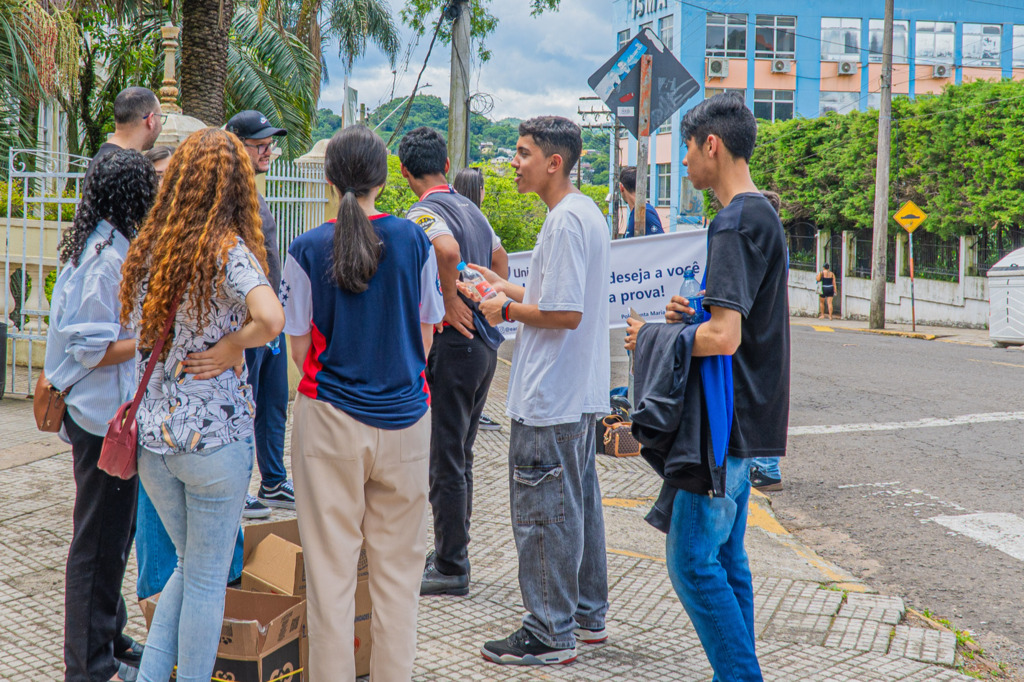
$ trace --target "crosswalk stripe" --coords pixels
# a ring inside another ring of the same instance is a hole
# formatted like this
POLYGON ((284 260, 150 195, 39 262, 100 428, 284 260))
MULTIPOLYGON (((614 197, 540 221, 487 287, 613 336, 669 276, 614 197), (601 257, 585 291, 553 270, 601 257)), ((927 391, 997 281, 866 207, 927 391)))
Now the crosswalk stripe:
POLYGON ((895 431, 908 429, 942 427, 1006 421, 1024 421, 1024 410, 1015 412, 1004 412, 971 414, 945 418, 927 418, 913 421, 897 422, 844 424, 789 427, 788 436, 817 435, 862 432, 895 431))

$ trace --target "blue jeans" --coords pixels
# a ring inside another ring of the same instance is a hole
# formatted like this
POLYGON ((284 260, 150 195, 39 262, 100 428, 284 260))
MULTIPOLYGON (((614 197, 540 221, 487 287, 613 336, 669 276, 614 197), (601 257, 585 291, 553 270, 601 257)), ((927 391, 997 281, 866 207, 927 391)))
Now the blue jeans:
POLYGON ((677 594, 694 626, 713 669, 715 682, 762 682, 762 676, 755 650, 754 610, 752 582, 744 541, 750 488, 749 477, 750 460, 727 457, 726 495, 722 499, 678 490, 674 500, 671 524, 667 539, 667 562, 670 579, 677 594))
POLYGON ((602 502, 596 470, 594 414, 584 414, 579 422, 535 428, 514 420, 511 426, 509 460, 512 527, 518 552, 519 580, 523 601, 527 611, 522 623, 535 637, 548 646, 566 650, 575 646, 574 629, 578 626, 594 630, 604 628, 608 602, 607 572, 602 502))
MULTIPOLYGON (((159 516, 143 486, 139 485, 135 545, 138 566, 137 595, 140 600, 145 599, 162 591, 177 565, 177 556, 174 545, 167 533, 159 516)), ((241 576, 243 560, 243 533, 240 526, 235 545, 234 553, 228 578, 229 582, 236 580, 241 576)))
POLYGON ((751 460, 753 466, 758 468, 763 473, 770 478, 781 479, 781 475, 779 467, 780 457, 759 457, 751 460))
POLYGON ((166 682, 176 662, 178 682, 209 682, 214 668, 222 624, 226 584, 253 463, 253 445, 250 438, 202 454, 182 453, 163 455, 139 447, 139 475, 176 549, 178 562, 159 599, 147 641, 139 676, 140 682, 166 682))
POLYGON ((245 354, 248 377, 255 403, 254 435, 257 461, 262 483, 265 487, 272 487, 288 479, 284 461, 284 447, 289 391, 287 347, 283 332, 279 337, 279 353, 275 355, 268 347, 246 349, 245 354))

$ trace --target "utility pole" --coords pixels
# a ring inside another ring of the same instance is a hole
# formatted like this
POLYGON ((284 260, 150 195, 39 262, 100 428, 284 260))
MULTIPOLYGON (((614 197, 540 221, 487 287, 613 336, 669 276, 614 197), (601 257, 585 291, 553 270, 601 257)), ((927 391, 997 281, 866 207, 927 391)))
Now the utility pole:
POLYGON ((451 83, 449 107, 448 152, 450 163, 449 177, 453 178, 461 170, 468 166, 469 158, 468 148, 469 138, 469 98, 468 91, 470 76, 471 25, 469 0, 454 0, 450 6, 453 16, 451 66, 451 83))
POLYGON ((641 77, 639 115, 638 147, 636 173, 636 186, 634 216, 634 236, 642 236, 646 235, 646 211, 649 170, 650 113, 651 109, 651 78, 653 58, 650 54, 645 54, 641 59, 641 77))
POLYGON ((870 329, 884 329, 885 322, 889 192, 891 140, 892 97, 891 92, 894 19, 894 0, 886 0, 885 8, 882 71, 881 76, 881 97, 879 117, 875 197, 873 231, 871 290, 869 325, 870 329))

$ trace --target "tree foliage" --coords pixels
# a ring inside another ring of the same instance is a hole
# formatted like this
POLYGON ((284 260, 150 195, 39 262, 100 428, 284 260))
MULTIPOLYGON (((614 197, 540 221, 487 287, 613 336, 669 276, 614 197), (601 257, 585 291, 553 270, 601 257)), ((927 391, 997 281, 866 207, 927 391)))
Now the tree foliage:
MULTIPOLYGON (((921 229, 941 238, 1019 230, 1024 220, 1024 109, 1024 83, 1012 81, 976 82, 949 87, 940 95, 893 99, 893 142, 890 217, 906 200, 914 200, 929 216, 921 229)), ((817 118, 761 124, 758 144, 751 165, 753 179, 758 186, 781 194, 783 222, 806 221, 834 231, 864 229, 872 227, 877 140, 878 111, 854 112, 843 115, 833 113, 817 118)), ((900 229, 890 220, 890 230, 900 229)))

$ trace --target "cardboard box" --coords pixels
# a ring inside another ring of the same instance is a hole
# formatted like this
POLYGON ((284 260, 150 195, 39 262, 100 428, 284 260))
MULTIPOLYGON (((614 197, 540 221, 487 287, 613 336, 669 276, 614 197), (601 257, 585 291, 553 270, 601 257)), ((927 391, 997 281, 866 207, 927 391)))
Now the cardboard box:
MULTIPOLYGON (((265 594, 228 589, 225 596, 225 610, 213 679, 243 682, 299 682, 301 665, 301 637, 305 631, 305 600, 299 597, 265 594)), ((148 629, 151 625, 159 594, 140 602, 148 629)))
MULTIPOLYGON (((306 583, 300 536, 296 520, 251 524, 244 527, 244 555, 242 585, 243 590, 272 594, 306 595, 306 583)), ((355 663, 357 676, 368 675, 371 649, 371 632, 372 608, 368 584, 368 562, 364 548, 360 554, 357 569, 357 581, 355 597, 355 663)), ((308 638, 304 629, 300 644, 302 667, 308 664, 308 638)))

